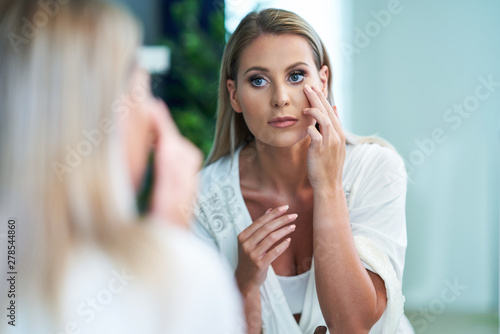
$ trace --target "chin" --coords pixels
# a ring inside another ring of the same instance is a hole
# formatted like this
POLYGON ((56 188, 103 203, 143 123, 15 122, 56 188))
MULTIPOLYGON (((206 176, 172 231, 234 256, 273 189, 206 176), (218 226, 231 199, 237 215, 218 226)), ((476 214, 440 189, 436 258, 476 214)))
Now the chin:
POLYGON ((310 138, 308 134, 306 129, 301 129, 297 131, 273 131, 272 129, 262 130, 259 136, 255 136, 258 141, 265 145, 271 146, 277 148, 287 148, 302 143, 310 138))

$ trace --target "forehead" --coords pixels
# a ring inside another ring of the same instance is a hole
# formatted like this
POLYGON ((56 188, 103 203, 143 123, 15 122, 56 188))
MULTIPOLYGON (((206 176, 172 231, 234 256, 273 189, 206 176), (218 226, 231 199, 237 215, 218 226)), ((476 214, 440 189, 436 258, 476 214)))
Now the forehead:
POLYGON ((248 67, 258 66, 265 67, 271 70, 278 70, 286 68, 291 64, 298 62, 305 62, 311 66, 315 66, 313 54, 311 47, 308 41, 305 37, 291 34, 275 35, 266 34, 260 36, 244 49, 240 57, 239 66, 239 71, 245 71, 248 67))

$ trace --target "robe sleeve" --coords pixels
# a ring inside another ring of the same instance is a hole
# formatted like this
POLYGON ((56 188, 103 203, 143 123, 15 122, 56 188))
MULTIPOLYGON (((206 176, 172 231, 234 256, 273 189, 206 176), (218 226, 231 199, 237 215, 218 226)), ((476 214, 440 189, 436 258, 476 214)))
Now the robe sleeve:
POLYGON ((406 222, 405 207, 407 183, 407 177, 403 161, 397 153, 388 148, 377 146, 363 157, 363 161, 358 162, 360 166, 359 175, 354 182, 350 192, 349 213, 353 236, 360 258, 366 267, 380 276, 384 280, 388 300, 385 313, 381 321, 383 321, 383 333, 395 333, 398 327, 400 318, 403 314, 404 297, 402 293, 402 279, 407 241, 406 234, 406 222))

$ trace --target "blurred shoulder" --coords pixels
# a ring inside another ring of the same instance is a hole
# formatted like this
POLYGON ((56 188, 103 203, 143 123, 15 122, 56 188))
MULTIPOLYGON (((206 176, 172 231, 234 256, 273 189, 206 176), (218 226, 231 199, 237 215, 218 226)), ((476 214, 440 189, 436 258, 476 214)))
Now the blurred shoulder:
POLYGON ((216 251, 197 238, 191 231, 182 229, 175 226, 162 226, 160 227, 155 227, 155 231, 161 244, 166 248, 167 254, 174 256, 177 270, 181 271, 183 276, 189 277, 190 280, 199 281, 198 284, 208 286, 212 283, 223 281, 227 283, 232 275, 229 268, 216 251))
POLYGON ((162 236, 163 242, 167 249, 167 254, 175 260, 171 270, 175 270, 178 277, 176 288, 180 297, 175 304, 181 307, 175 315, 184 320, 171 325, 171 332, 195 333, 199 332, 212 333, 222 333, 226 332, 239 333, 239 329, 244 321, 242 301, 238 291, 232 270, 218 252, 200 240, 190 231, 171 226, 164 226, 162 236), (192 323, 189 319, 196 315, 197 320, 192 323), (213 308, 214 303, 218 304, 217 308, 213 308))

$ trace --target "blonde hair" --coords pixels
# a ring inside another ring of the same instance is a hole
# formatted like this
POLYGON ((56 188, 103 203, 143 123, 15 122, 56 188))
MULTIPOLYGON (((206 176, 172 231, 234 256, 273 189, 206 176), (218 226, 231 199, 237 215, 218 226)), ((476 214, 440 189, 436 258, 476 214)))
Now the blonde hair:
MULTIPOLYGON (((264 34, 280 35, 285 34, 292 34, 304 37, 308 41, 313 53, 315 64, 318 71, 325 65, 331 70, 329 57, 325 47, 317 33, 305 20, 295 13, 286 10, 270 8, 257 12, 251 12, 243 19, 229 39, 224 49, 220 72, 219 90, 216 127, 214 143, 206 162, 209 165, 228 153, 233 155, 236 148, 247 141, 251 134, 241 114, 234 111, 231 105, 229 94, 226 84, 228 79, 236 80, 239 59, 244 49, 260 36, 264 34)), ((392 148, 387 141, 373 136, 369 137, 359 137, 351 133, 346 132, 346 144, 375 143, 392 148)), ((329 93, 327 97, 330 103, 333 103, 333 96, 331 92, 332 82, 331 74, 328 78, 329 93)))
POLYGON ((113 259, 140 271, 145 252, 155 253, 155 247, 143 225, 138 224, 134 195, 122 151, 120 137, 116 122, 123 105, 118 105, 119 98, 130 89, 130 74, 135 65, 137 49, 141 41, 140 28, 133 17, 122 9, 104 2, 89 0, 73 0, 65 2, 52 2, 59 7, 51 12, 44 12, 37 1, 23 0, 2 1, 0 9, 0 125, 0 211, 2 218, 13 217, 17 223, 16 228, 20 278, 57 314, 61 282, 71 252, 81 245, 92 245, 102 250, 113 259), (110 130, 107 134, 102 131, 104 122, 110 130))

